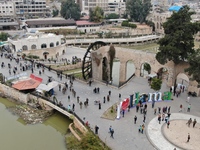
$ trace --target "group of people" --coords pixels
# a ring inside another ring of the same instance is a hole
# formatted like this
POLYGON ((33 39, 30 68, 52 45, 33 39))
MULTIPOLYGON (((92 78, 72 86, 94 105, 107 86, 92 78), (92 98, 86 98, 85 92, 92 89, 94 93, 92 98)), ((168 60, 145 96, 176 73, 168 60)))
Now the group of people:
POLYGON ((190 126, 190 124, 193 123, 193 128, 194 128, 197 122, 195 118, 193 122, 191 117, 186 124, 186 126, 187 124, 189 128, 190 126))

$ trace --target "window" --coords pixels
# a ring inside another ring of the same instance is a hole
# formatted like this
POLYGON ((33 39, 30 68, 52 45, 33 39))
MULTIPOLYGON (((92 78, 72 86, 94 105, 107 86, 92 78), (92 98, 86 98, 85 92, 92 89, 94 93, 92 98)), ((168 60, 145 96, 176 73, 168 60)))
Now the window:
POLYGON ((56 43, 56 46, 60 45, 59 44, 58 40, 56 43))
POLYGON ((36 49, 36 45, 35 44, 31 46, 31 49, 36 49))
POLYGON ((22 48, 22 50, 28 50, 27 44, 26 46, 25 44, 22 48))
POLYGON ((54 47, 54 43, 50 43, 50 47, 54 47))
POLYGON ((46 44, 42 44, 41 47, 42 48, 46 48, 48 46, 46 44))

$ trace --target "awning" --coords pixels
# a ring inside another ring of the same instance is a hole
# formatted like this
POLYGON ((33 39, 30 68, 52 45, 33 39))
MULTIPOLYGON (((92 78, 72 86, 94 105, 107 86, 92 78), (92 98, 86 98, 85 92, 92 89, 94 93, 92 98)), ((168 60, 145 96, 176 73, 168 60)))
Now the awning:
POLYGON ((34 89, 38 87, 42 81, 42 78, 40 78, 32 74, 31 73, 30 78, 21 80, 16 82, 11 86, 14 88, 20 90, 25 90, 34 89))
POLYGON ((58 82, 54 81, 50 82, 48 85, 44 84, 40 84, 36 89, 36 90, 43 91, 49 91, 57 86, 58 86, 58 82))

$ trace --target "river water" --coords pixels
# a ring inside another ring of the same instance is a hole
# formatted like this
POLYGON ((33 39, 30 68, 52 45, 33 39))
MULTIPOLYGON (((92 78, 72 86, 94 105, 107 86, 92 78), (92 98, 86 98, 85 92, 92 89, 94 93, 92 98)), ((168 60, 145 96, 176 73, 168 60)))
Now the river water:
POLYGON ((68 127, 71 122, 67 117, 57 112, 48 119, 43 124, 29 125, 24 124, 23 120, 18 117, 19 116, 14 115, 5 108, 7 107, 15 105, 15 104, 5 99, 1 98, 0 99, 0 141, 1 149, 4 150, 66 150, 64 133, 65 134, 66 132, 68 127))

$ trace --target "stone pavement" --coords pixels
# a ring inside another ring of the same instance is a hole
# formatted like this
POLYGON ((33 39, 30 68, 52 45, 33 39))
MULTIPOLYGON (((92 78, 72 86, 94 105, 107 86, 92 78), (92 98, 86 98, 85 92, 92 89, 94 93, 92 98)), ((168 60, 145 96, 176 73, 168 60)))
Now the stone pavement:
MULTIPOLYGON (((183 113, 172 113, 170 117, 170 124, 169 129, 167 129, 165 121, 162 121, 160 125, 158 122, 158 121, 157 117, 153 118, 149 123, 146 131, 147 133, 147 135, 150 141, 157 149, 164 150, 173 150, 175 147, 177 150, 182 148, 179 147, 185 147, 180 145, 180 143, 182 143, 181 145, 184 145, 186 143, 188 131, 187 128, 188 128, 186 124, 185 124, 191 117, 194 121, 194 117, 197 121, 198 124, 200 121, 200 117, 195 116, 183 113), (163 130, 165 130, 165 132, 168 132, 167 130, 168 130, 174 127, 175 126, 171 124, 174 123, 171 121, 175 121, 177 120, 185 120, 184 124, 183 123, 179 130, 180 131, 182 131, 184 140, 184 142, 179 139, 176 138, 176 135, 172 135, 174 136, 173 139, 171 139, 167 139, 166 136, 163 136, 163 130), (172 143, 174 143, 179 143, 177 145, 172 143), (173 142, 168 142, 171 141, 173 140, 173 142), (164 127, 165 129, 163 129, 164 127), (177 140, 179 141, 176 141, 177 140)), ((195 140, 198 138, 194 139, 195 135, 192 135, 190 132, 191 138, 191 139, 195 140)), ((191 127, 192 129, 192 125, 191 123, 191 127)), ((188 149, 191 149, 192 145, 191 147, 188 149)), ((191 144, 191 141, 190 142, 191 144)))
MULTIPOLYGON (((75 111, 79 116, 81 118, 89 122, 93 131, 95 125, 99 125, 99 132, 98 136, 109 146, 114 150, 127 150, 132 149, 141 150, 146 149, 151 150, 156 149, 157 146, 153 145, 150 141, 149 135, 154 134, 154 129, 149 131, 149 123, 155 116, 151 107, 151 103, 148 103, 147 112, 146 122, 144 124, 146 128, 144 134, 138 133, 139 126, 143 124, 143 114, 137 113, 136 112, 135 108, 131 108, 129 112, 125 112, 125 116, 120 118, 119 120, 114 120, 114 121, 101 118, 102 114, 110 107, 115 103, 120 101, 118 97, 120 92, 122 96, 122 100, 135 92, 145 93, 154 92, 149 86, 147 79, 139 77, 134 77, 124 88, 120 89, 114 88, 110 85, 106 86, 107 85, 97 82, 93 82, 91 87, 87 84, 83 82, 74 81, 73 87, 76 92, 76 96, 80 96, 80 101, 84 102, 88 97, 89 101, 89 107, 81 109, 69 89, 65 95, 56 88, 54 89, 56 94, 57 99, 63 103, 66 108, 69 105, 75 104, 75 111), (108 95, 109 89, 111 92, 111 99, 109 102, 103 103, 103 97, 108 95), (110 138, 108 130, 111 124, 115 132, 114 133, 114 139, 110 138), (98 105, 94 105, 94 100, 100 100, 102 104, 102 107, 99 111, 98 105), (100 87, 100 94, 94 94, 92 90, 96 87, 100 87), (138 119, 136 124, 134 124, 134 116, 136 115, 138 119), (71 100, 69 102, 67 98, 69 94, 71 96, 71 100)), ((184 105, 183 106, 183 113, 187 113, 186 110, 188 104, 186 102, 187 95, 186 92, 181 94, 178 98, 174 97, 174 101, 155 102, 155 107, 171 106, 171 112, 178 112, 180 104, 184 105)), ((190 101, 191 105, 191 110, 190 114, 197 116, 200 116, 199 105, 200 103, 199 98, 195 98, 191 97, 190 101)), ((57 82, 63 83, 67 81, 67 79, 63 78, 62 81, 58 78, 55 72, 50 72, 45 69, 45 73, 40 76, 43 78, 43 83, 47 83, 48 76, 52 76, 57 82)), ((6 67, 0 70, 5 76, 9 76, 7 65, 9 61, 13 67, 17 64, 13 60, 11 63, 8 59, 2 58, 0 62, 5 62, 6 67)), ((79 51, 75 48, 68 48, 67 50, 66 57, 70 57, 80 55, 79 51), (77 51, 77 55, 73 52, 77 51)), ((160 91, 164 92, 170 89, 163 83, 162 87, 160 91)), ((34 68, 34 74, 39 76, 39 70, 36 68, 34 68)), ((161 138, 162 134, 155 134, 159 140, 161 138)), ((27 72, 29 75, 31 72, 29 69, 27 72)), ((84 53, 82 49, 80 51, 84 53)))

